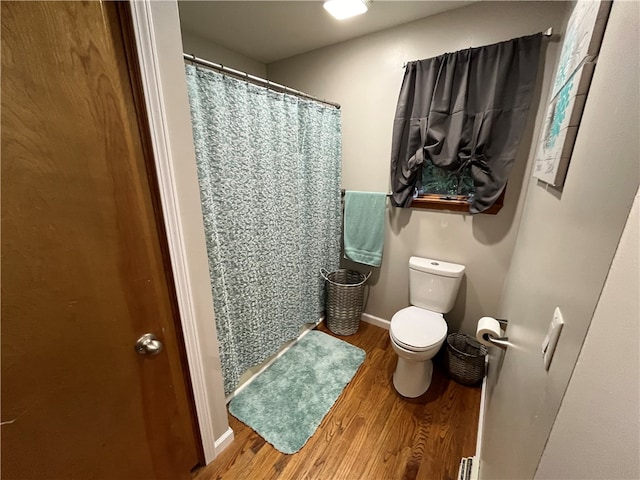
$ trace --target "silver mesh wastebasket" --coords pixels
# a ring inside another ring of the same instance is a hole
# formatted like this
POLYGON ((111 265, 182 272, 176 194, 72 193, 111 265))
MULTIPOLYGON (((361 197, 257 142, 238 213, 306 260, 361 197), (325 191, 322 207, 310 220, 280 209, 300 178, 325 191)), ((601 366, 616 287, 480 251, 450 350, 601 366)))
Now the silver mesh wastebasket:
POLYGON ((321 269, 321 274, 326 282, 326 296, 325 307, 326 323, 329 330, 338 335, 351 335, 357 333, 363 309, 364 293, 365 284, 371 273, 365 275, 354 270, 340 269, 329 273, 326 269, 321 269))

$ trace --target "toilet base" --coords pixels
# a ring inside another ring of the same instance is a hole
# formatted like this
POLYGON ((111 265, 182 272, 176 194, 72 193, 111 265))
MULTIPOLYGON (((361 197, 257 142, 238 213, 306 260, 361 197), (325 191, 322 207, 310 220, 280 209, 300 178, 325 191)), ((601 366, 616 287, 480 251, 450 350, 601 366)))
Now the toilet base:
POLYGON ((427 391, 430 385, 433 371, 433 364, 430 359, 418 362, 406 359, 399 356, 397 366, 393 376, 393 384, 397 392, 404 397, 411 398, 419 397, 427 391))

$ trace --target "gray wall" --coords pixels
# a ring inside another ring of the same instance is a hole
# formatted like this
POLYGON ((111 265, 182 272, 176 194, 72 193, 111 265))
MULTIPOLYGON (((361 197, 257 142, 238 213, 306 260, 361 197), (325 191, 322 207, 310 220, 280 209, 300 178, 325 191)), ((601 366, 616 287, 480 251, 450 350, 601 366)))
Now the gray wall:
MULTIPOLYGON (((388 191, 391 131, 405 61, 437 56, 445 52, 493 43, 541 31, 551 26, 557 31, 561 26, 566 4, 555 2, 482 2, 267 65, 269 79, 342 104, 343 146, 343 187, 351 190, 388 191)), ((408 259, 413 254, 467 265, 467 274, 454 310, 447 316, 450 331, 474 332, 477 320, 483 315, 497 315, 500 294, 511 258, 524 195, 523 178, 528 176, 531 139, 538 138, 537 127, 544 115, 544 106, 535 99, 527 128, 514 171, 508 185, 505 208, 496 216, 480 215, 473 217, 463 214, 388 207, 383 265, 374 271, 366 313, 389 320, 396 311, 408 305, 408 259)), ((555 66, 558 42, 545 42, 546 56, 537 98, 547 99, 547 88, 555 66)))
POLYGON ((249 73, 262 78, 266 78, 267 72, 267 68, 265 64, 223 47, 200 37, 188 31, 183 28, 181 31, 184 53, 194 54, 198 57, 203 59, 249 73))
MULTIPOLYGON (((505 285, 500 314, 509 320, 508 335, 513 345, 507 349, 502 361, 491 364, 489 376, 497 382, 488 403, 480 467, 481 478, 533 478, 580 352, 638 187, 640 173, 638 131, 640 123, 640 50, 640 14, 637 2, 616 1, 613 5, 563 190, 559 192, 531 178, 516 245, 505 285), (556 306, 563 312, 565 323, 549 372, 544 370, 540 349, 556 306)), ((582 414, 571 420, 573 425, 593 422, 602 410, 611 410, 613 399, 620 396, 619 402, 628 402, 626 387, 614 378, 605 378, 614 372, 595 370, 591 383, 579 367, 567 408, 582 396, 583 403, 593 399, 592 413, 582 404, 582 414), (608 385, 614 385, 615 391, 601 391, 608 385)), ((567 435, 565 424, 571 417, 560 417, 557 434, 571 442, 564 445, 565 451, 591 448, 605 438, 582 438, 579 430, 567 435)), ((614 336, 634 335, 628 331, 629 320, 625 315, 594 319, 594 336, 601 330, 600 322, 607 322, 614 336)), ((539 476, 560 475, 554 470, 558 458, 556 437, 539 476)), ((617 352, 604 348, 594 353, 592 344, 588 344, 587 358, 597 355, 603 364, 615 364, 617 352)), ((608 412, 618 422, 630 421, 624 411, 608 412)), ((616 424, 611 424, 607 435, 616 435, 616 424)), ((633 375, 630 363, 628 373, 633 375)))
POLYGON ((640 330, 639 326, 640 312, 639 246, 640 242, 639 222, 640 216, 639 198, 637 194, 634 203, 574 371, 536 473, 536 479, 596 479, 640 479, 640 416, 638 411, 640 395, 640 330))

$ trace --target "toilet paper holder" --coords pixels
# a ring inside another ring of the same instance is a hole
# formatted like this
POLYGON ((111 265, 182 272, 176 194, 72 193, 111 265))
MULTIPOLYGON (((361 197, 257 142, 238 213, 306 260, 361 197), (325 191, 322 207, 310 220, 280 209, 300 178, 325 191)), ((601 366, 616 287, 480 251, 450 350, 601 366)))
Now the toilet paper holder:
MULTIPOLYGON (((507 336, 503 336, 498 338, 492 337, 487 334, 483 334, 484 339, 497 346, 505 350, 509 344, 507 336)), ((505 330, 508 324, 508 320, 504 319, 495 319, 500 325, 503 330, 505 330)))

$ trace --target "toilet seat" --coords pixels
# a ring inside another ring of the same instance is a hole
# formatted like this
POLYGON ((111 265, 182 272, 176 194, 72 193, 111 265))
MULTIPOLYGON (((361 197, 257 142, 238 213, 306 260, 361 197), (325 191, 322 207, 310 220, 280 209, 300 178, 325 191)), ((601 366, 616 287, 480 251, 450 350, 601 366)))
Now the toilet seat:
POLYGON ((390 327, 390 333, 391 337, 399 346, 408 350, 418 352, 427 350, 443 341, 447 333, 447 325, 442 314, 414 306, 410 306, 399 311, 392 317, 390 327))

